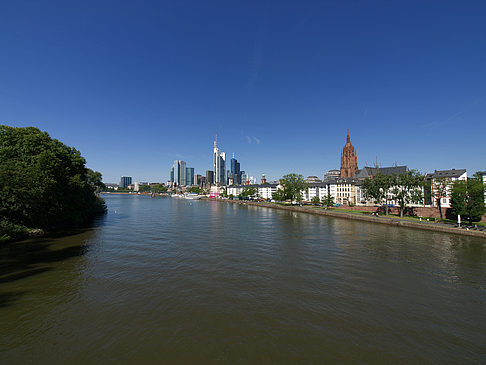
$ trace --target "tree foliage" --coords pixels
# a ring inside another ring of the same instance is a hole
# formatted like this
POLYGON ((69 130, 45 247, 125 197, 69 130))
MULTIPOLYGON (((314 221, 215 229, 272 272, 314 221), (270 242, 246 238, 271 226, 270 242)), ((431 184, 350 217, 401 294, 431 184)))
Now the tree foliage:
POLYGON ((311 199, 311 203, 315 205, 319 205, 321 202, 319 196, 315 196, 311 199))
POLYGON ((239 195, 241 197, 255 197, 257 194, 257 188, 253 187, 245 187, 239 195))
POLYGON ((272 199, 276 201, 285 201, 286 199, 286 197, 284 191, 281 189, 277 189, 272 195, 272 199))
POLYGON ((424 176, 415 170, 411 170, 404 173, 396 174, 392 175, 392 186, 393 186, 391 190, 394 195, 395 199, 400 207, 400 217, 403 217, 405 207, 409 204, 416 203, 420 203, 423 199, 423 194, 424 176))
POLYGON ((455 181, 452 186, 451 201, 452 211, 456 216, 460 215, 469 221, 470 224, 475 221, 480 221, 485 212, 484 195, 484 185, 481 179, 476 176, 465 181, 455 181))
POLYGON ((309 187, 305 181, 304 177, 300 174, 291 173, 284 176, 280 181, 280 183, 283 187, 283 191, 286 199, 290 199, 292 201, 302 202, 302 193, 309 187))
POLYGON ((0 195, 0 217, 14 224, 38 228, 50 228, 79 226, 85 224, 98 213, 105 211, 104 201, 96 197, 95 192, 103 187, 100 173, 85 168, 85 160, 77 150, 51 138, 47 133, 33 127, 17 128, 1 125, 0 130, 0 195))
POLYGON ((202 188, 198 186, 193 186, 189 188, 188 187, 187 192, 192 193, 199 194, 203 194, 204 192, 202 188))
POLYGON ((331 207, 334 206, 335 202, 334 203, 334 198, 331 194, 323 196, 322 200, 322 204, 327 207, 331 207))
POLYGON ((372 179, 368 178, 363 181, 361 187, 363 191, 365 198, 371 200, 377 204, 385 204, 385 211, 388 216, 388 207, 389 193, 393 183, 393 177, 389 175, 378 173, 372 179))

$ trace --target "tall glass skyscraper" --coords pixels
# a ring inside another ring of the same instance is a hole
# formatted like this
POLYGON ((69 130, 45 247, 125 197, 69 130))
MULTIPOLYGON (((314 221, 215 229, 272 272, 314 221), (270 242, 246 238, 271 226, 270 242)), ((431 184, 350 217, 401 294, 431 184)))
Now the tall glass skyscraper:
POLYGON ((218 149, 217 144, 217 140, 215 140, 214 143, 213 157, 214 177, 214 182, 217 184, 221 185, 225 185, 226 181, 225 174, 226 176, 226 157, 225 152, 222 152, 218 149))
POLYGON ((194 168, 186 167, 186 185, 193 185, 194 183, 194 168))
POLYGON ((186 162, 181 160, 175 160, 172 168, 170 173, 171 179, 171 181, 179 186, 185 186, 186 184, 186 178, 187 174, 186 169, 186 162))
POLYGON ((234 154, 234 152, 231 160, 230 161, 231 167, 230 174, 230 178, 232 179, 232 183, 236 185, 242 184, 241 183, 241 178, 240 163, 235 159, 234 154))

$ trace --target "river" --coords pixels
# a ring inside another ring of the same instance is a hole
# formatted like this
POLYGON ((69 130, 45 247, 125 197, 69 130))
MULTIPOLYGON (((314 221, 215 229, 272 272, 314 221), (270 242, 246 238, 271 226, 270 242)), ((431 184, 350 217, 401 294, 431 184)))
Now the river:
POLYGON ((235 204, 140 196, 106 195, 108 214, 96 222, 93 228, 71 232, 67 235, 20 242, 0 246, 0 363, 5 364, 195 364, 394 363, 486 363, 486 243, 483 239, 235 204))

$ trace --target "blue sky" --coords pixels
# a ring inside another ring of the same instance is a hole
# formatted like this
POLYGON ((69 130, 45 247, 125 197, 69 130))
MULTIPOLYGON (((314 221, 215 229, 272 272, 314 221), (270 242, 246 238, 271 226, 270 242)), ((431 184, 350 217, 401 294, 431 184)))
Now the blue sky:
POLYGON ((166 181, 173 159, 183 159, 200 174, 211 168, 212 146, 216 133, 221 148, 229 155, 234 151, 242 169, 259 178, 264 172, 271 181, 289 172, 321 176, 329 169, 338 168, 348 128, 357 151, 359 168, 378 159, 382 165, 405 164, 426 173, 436 169, 467 168, 470 173, 486 169, 486 1, 194 1, 45 1, 2 1, 0 7, 0 123, 15 126, 35 126, 81 151, 89 167, 104 173, 104 182, 117 182, 122 174, 141 181, 166 181))

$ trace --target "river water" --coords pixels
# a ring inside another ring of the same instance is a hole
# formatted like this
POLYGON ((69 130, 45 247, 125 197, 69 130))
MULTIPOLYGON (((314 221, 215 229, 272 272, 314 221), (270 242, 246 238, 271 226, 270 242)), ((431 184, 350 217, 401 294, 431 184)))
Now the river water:
POLYGON ((67 236, 14 243, 0 247, 0 363, 5 364, 144 364, 355 363, 486 363, 486 240, 314 215, 211 201, 192 201, 174 198, 112 195, 106 197, 109 212, 91 229, 73 232, 67 236))

